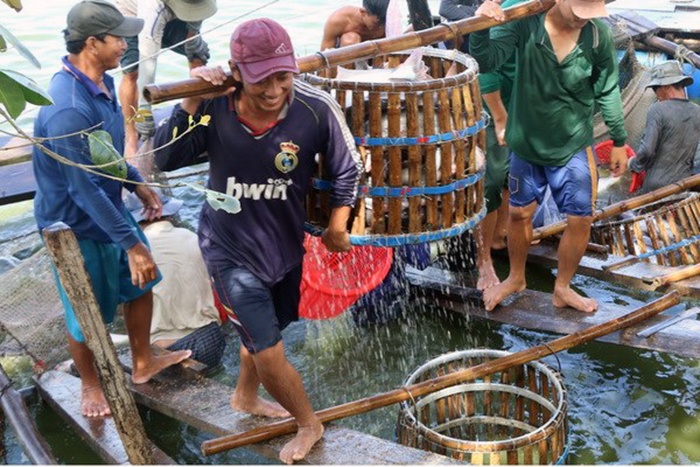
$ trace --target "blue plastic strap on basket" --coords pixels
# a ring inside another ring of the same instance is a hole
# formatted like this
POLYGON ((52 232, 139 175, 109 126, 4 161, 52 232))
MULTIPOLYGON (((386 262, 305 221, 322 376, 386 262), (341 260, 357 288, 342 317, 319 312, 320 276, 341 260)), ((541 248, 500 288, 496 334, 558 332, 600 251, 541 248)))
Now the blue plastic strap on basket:
POLYGON ((567 442, 564 450, 560 457, 559 457, 555 463, 555 465, 564 465, 566 464, 570 449, 570 434, 568 430, 567 429, 567 434, 566 436, 567 442))
MULTIPOLYGON (((475 228, 478 223, 486 216, 486 205, 478 213, 465 222, 445 229, 415 234, 387 235, 350 235, 350 245, 361 246, 392 247, 397 247, 406 245, 431 242, 459 235, 468 230, 475 228)), ((308 233, 315 236, 320 236, 323 232, 324 228, 306 222, 303 229, 308 233)))
POLYGON ((696 242, 700 241, 700 235, 695 235, 695 236, 688 238, 662 248, 643 253, 636 256, 639 260, 647 259, 652 256, 668 253, 690 245, 696 242))
POLYGON ((355 137, 356 144, 369 147, 380 146, 407 146, 428 144, 441 143, 447 142, 458 139, 463 139, 476 134, 485 128, 486 124, 486 118, 481 118, 476 124, 460 130, 441 133, 435 135, 415 137, 355 137))
MULTIPOLYGON (((438 186, 425 186, 411 187, 407 186, 399 187, 372 187, 365 185, 358 186, 358 197, 376 196, 381 197, 412 197, 428 195, 440 195, 449 193, 463 189, 476 183, 485 175, 481 171, 474 174, 469 175, 463 179, 457 180, 451 184, 438 186)), ((313 188, 322 191, 329 191, 333 188, 329 181, 313 178, 313 188)))

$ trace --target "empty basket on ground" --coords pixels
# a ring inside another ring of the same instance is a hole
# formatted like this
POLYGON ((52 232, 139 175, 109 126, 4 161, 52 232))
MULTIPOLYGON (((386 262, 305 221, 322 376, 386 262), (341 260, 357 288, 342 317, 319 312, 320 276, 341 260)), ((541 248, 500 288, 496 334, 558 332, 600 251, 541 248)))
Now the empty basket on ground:
POLYGON ((620 256, 635 255, 646 261, 656 257, 657 264, 674 266, 700 263, 700 249, 697 243, 700 238, 700 193, 686 193, 650 204, 640 209, 634 217, 617 221, 593 224, 590 241, 608 246, 611 253, 620 256))
MULTIPOLYGON (((480 379, 449 387, 402 403, 397 424, 397 438, 401 444, 426 450, 474 464, 544 464, 563 463, 567 455, 567 394, 558 374, 549 367, 539 362, 530 362, 480 379)), ((406 386, 506 356, 508 352, 485 349, 476 349, 449 353, 428 362, 413 372, 405 382, 406 386)))
MULTIPOLYGON (((366 166, 371 166, 360 182, 351 239, 353 244, 369 244, 379 246, 394 246, 431 241, 458 235, 475 226, 485 215, 483 196, 483 157, 485 123, 477 77, 477 64, 470 56, 455 52, 424 47, 422 60, 432 78, 420 81, 367 82, 358 80, 357 76, 340 79, 309 75, 305 77, 308 82, 330 92, 344 112, 366 166)), ((330 212, 327 189, 331 186, 324 178, 323 157, 307 204, 310 232, 327 225, 330 212)), ((409 56, 407 52, 372 58, 373 67, 378 71, 395 69, 409 56)))

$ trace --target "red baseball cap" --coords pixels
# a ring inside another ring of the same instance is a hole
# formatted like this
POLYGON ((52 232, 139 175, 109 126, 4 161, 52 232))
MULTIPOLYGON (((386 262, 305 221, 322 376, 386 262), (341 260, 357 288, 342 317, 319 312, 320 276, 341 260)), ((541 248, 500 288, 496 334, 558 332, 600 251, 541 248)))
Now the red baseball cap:
POLYGON ((232 59, 246 81, 256 83, 263 80, 274 73, 283 71, 285 72, 300 73, 297 65, 291 40, 285 29, 278 23, 268 18, 260 18, 247 21, 239 25, 232 34, 230 44, 232 59))

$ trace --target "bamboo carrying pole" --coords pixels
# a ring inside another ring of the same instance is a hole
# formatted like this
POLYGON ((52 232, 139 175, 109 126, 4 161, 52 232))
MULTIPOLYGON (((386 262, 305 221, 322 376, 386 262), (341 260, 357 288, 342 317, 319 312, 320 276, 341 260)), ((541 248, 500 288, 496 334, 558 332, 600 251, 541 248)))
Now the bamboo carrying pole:
POLYGON ((68 296, 86 340, 87 345, 94 355, 98 376, 106 398, 109 404, 116 427, 130 462, 134 464, 156 464, 154 446, 147 437, 133 397, 126 384, 124 373, 120 365, 115 349, 104 324, 99 306, 92 290, 91 282, 87 273, 76 237, 67 225, 59 222, 42 230, 44 240, 58 271, 60 280, 68 296))
POLYGON ((11 381, 0 365, 0 399, 0 404, 7 420, 15 432, 24 452, 32 463, 39 465, 57 464, 49 446, 42 437, 31 417, 22 396, 18 391, 11 387, 11 381))
MULTIPOLYGON (((537 346, 469 368, 406 387, 397 389, 348 403, 318 411, 317 415, 323 423, 366 412, 428 394, 459 383, 476 379, 559 352, 606 335, 643 321, 680 302, 680 295, 674 291, 628 314, 555 340, 547 344, 537 346)), ((295 432, 298 426, 292 418, 244 432, 202 442, 202 451, 204 455, 210 455, 295 432)))
MULTIPOLYGON (((486 29, 496 25, 533 15, 547 10, 555 4, 555 0, 532 0, 504 10, 506 18, 504 22, 498 22, 486 17, 473 17, 454 22, 446 23, 420 31, 416 31, 394 37, 364 42, 350 46, 328 50, 299 58, 297 62, 301 73, 311 72, 381 55, 424 46, 446 40, 456 39, 466 34, 486 29)), ((168 83, 147 85, 143 91, 145 99, 153 104, 180 98, 195 96, 225 89, 235 84, 229 70, 226 81, 219 87, 197 78, 168 83)))
MULTIPOLYGON (((645 194, 615 203, 605 208, 596 211, 593 216, 594 222, 599 220, 608 218, 630 210, 635 209, 650 203, 681 192, 700 185, 700 173, 681 180, 675 183, 655 190, 645 194)), ((534 230, 532 239, 536 240, 558 234, 564 231, 567 224, 566 219, 534 230)))
POLYGON ((685 266, 678 270, 665 275, 652 278, 645 278, 643 282, 650 284, 654 290, 658 288, 669 284, 675 282, 693 277, 700 274, 700 264, 692 264, 694 265, 685 266))

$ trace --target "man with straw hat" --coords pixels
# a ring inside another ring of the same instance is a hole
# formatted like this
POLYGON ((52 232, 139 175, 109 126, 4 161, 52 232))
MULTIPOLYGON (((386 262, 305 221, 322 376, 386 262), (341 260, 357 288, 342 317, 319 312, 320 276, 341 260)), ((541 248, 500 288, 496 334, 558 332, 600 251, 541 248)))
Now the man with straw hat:
POLYGON ((157 62, 161 50, 170 48, 177 53, 186 57, 191 68, 205 65, 210 57, 208 46, 200 34, 202 21, 217 13, 216 0, 115 0, 115 5, 126 17, 137 17, 144 20, 144 27, 138 36, 127 37, 127 49, 121 61, 121 65, 124 70, 119 89, 119 95, 126 121, 126 141, 125 156, 129 159, 136 153, 139 137, 146 138, 153 134, 155 127, 150 104, 142 97, 142 91, 146 85, 151 84, 155 81, 157 62), (134 117, 136 108, 140 110, 138 116, 134 117))
POLYGON ((651 80, 647 86, 655 91, 658 101, 651 105, 648 111, 644 136, 635 157, 629 160, 630 170, 636 173, 647 171, 641 189, 642 194, 668 185, 692 175, 694 158, 700 141, 700 106, 689 101, 685 88, 693 84, 693 78, 684 74, 678 61, 672 60, 655 65, 651 71, 651 80))
MULTIPOLYGON (((36 147, 33 152, 33 166, 38 188, 33 206, 39 230, 61 222, 69 226, 77 238, 94 293, 105 321, 109 322, 114 318, 118 304, 124 303, 124 317, 131 346, 134 370, 131 377, 135 384, 144 383, 163 369, 189 357, 189 350, 154 357, 148 341, 152 309, 152 287, 160 280, 159 273, 148 248, 145 236, 124 206, 121 196, 123 187, 137 195, 149 220, 161 215, 162 204, 153 190, 142 184, 143 180, 134 167, 127 164, 126 181, 87 171, 77 165, 93 166, 88 140, 84 133, 100 130, 109 133, 115 149, 121 154, 124 138, 124 122, 116 98, 113 80, 106 72, 117 67, 126 47, 124 37, 136 35, 144 25, 142 20, 123 16, 111 3, 101 0, 84 0, 73 7, 68 14, 64 33, 68 55, 62 59, 62 69, 53 76, 48 91, 54 101, 54 105, 42 107, 35 122, 34 135, 41 140, 46 152, 36 147), (56 154, 68 161, 58 160, 56 154)), ((64 288, 56 275, 58 288, 65 310, 70 352, 81 377, 81 407, 83 415, 89 417, 105 416, 111 413, 96 372, 94 355, 88 347, 64 288)))
MULTIPOLYGON (((595 105, 599 106, 614 144, 611 156, 611 173, 619 177, 626 169, 625 133, 619 87, 616 54, 610 28, 597 18, 608 16, 604 0, 558 0, 549 11, 471 35, 470 51, 484 73, 496 69, 517 50, 516 77, 506 130, 506 142, 511 150, 510 171, 510 226, 508 238, 510 273, 505 281, 484 291, 484 302, 487 310, 493 310, 503 299, 526 288, 525 268, 528 250, 532 236, 532 218, 538 204, 542 203, 548 185, 560 212, 567 214, 567 225, 558 250, 558 271, 553 293, 553 306, 570 307, 580 311, 593 312, 599 307, 596 301, 582 296, 569 286, 589 239, 597 189, 597 170, 593 149, 593 116, 595 105)), ((505 19, 501 5, 489 0, 479 7, 476 14, 500 21, 505 19)))
MULTIPOLYGON (((239 198, 241 211, 233 215, 204 204, 199 223, 200 246, 217 294, 241 337, 240 374, 231 402, 233 409, 270 417, 295 417, 299 427, 296 437, 284 446, 279 457, 285 464, 303 459, 323 434, 323 427, 310 404, 299 375, 286 358, 281 333, 291 322, 298 320, 305 213, 305 198, 316 169, 316 154, 323 154, 324 176, 332 185, 328 199, 333 209, 322 239, 327 249, 334 252, 348 251, 350 247, 347 224, 355 198, 361 162, 341 108, 328 94, 294 78, 298 70, 290 37, 281 25, 267 18, 245 21, 233 31, 229 64, 236 86, 225 91, 203 96, 185 98, 155 134, 156 164, 161 170, 171 170, 197 162, 199 155, 206 151, 209 158, 209 189, 239 198), (260 383, 279 403, 263 400, 258 394, 260 383), (191 126, 190 121, 199 122, 206 115, 209 124, 191 126), (173 134, 184 135, 172 142, 173 134)), ((226 79, 222 67, 193 69, 190 74, 220 86, 226 79)))

